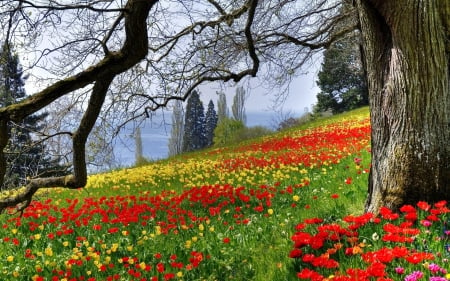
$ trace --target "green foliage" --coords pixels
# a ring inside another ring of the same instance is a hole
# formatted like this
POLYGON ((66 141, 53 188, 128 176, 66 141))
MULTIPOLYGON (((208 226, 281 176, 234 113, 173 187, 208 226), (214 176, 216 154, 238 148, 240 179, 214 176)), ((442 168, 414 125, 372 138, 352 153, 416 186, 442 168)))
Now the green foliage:
POLYGON ((252 127, 245 127, 237 131, 236 134, 235 141, 236 143, 247 140, 254 139, 268 135, 272 133, 273 133, 273 131, 263 126, 254 126, 252 127))
POLYGON ((214 133, 214 145, 220 147, 224 146, 237 144, 243 141, 257 138, 271 134, 273 131, 263 126, 246 127, 242 122, 242 121, 231 118, 227 118, 219 122, 214 133))
POLYGON ((334 43, 325 51, 323 62, 321 66, 321 70, 318 74, 318 79, 317 84, 322 91, 316 95, 318 101, 314 110, 316 112, 322 112, 330 110, 335 114, 363 106, 368 104, 368 91, 366 79, 361 60, 357 34, 353 34, 334 43))
POLYGON ((223 146, 236 143, 238 137, 239 131, 245 127, 242 121, 236 120, 232 118, 225 118, 220 121, 217 125, 216 129, 214 131, 214 137, 213 141, 215 146, 223 146))

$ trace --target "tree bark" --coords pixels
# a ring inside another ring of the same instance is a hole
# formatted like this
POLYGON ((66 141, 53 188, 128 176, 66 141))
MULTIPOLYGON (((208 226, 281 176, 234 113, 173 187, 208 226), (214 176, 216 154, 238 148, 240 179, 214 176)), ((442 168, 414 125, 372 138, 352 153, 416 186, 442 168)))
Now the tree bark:
POLYGON ((5 155, 4 150, 8 142, 8 125, 6 120, 0 120, 0 188, 3 186, 4 180, 6 173, 6 159, 5 155))
POLYGON ((449 44, 449 31, 450 5, 447 0, 386 1, 380 0, 358 0, 356 3, 359 15, 363 44, 364 58, 366 63, 369 89, 372 133, 372 166, 369 183, 366 211, 377 213, 381 206, 386 206, 396 210, 404 204, 413 204, 421 200, 431 202, 450 199, 450 141, 449 44))

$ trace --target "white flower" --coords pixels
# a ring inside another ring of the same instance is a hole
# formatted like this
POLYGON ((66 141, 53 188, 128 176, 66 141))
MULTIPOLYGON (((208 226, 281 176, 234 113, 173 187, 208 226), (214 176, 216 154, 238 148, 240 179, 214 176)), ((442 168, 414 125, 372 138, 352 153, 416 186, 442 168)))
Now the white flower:
POLYGON ((372 234, 372 240, 375 241, 379 240, 380 237, 379 236, 376 232, 372 234))

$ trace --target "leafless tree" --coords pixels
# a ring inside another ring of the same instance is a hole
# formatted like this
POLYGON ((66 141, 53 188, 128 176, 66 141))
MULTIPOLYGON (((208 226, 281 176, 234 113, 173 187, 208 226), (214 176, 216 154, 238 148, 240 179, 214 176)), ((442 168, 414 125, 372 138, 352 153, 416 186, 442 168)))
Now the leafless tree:
MULTIPOLYGON (((213 82, 234 83, 252 76, 271 85, 282 85, 289 82, 313 55, 341 36, 360 27, 368 74, 372 111, 374 163, 370 183, 370 195, 367 209, 376 211, 382 203, 394 206, 409 202, 407 187, 413 180, 404 181, 399 176, 392 185, 387 178, 382 178, 385 167, 391 165, 397 157, 410 164, 403 168, 393 164, 388 174, 393 176, 397 168, 400 176, 415 179, 414 170, 420 169, 421 183, 430 180, 411 200, 416 200, 418 195, 427 195, 422 199, 448 198, 450 181, 449 134, 448 125, 449 119, 449 5, 447 0, 428 1, 420 0, 417 5, 404 1, 355 0, 355 8, 340 14, 341 2, 326 0, 248 0, 242 1, 208 0, 169 0, 165 1, 145 0, 80 1, 70 5, 57 1, 4 0, 0 2, 0 22, 3 32, 0 38, 21 48, 22 54, 29 59, 28 65, 37 90, 28 98, 16 104, 0 109, 0 184, 5 174, 4 149, 8 141, 7 129, 10 124, 51 105, 69 95, 81 105, 83 114, 65 134, 72 143, 73 174, 69 176, 31 179, 22 193, 0 201, 0 209, 16 206, 20 211, 28 205, 37 189, 56 187, 78 188, 86 185, 87 173, 86 142, 96 122, 114 114, 121 120, 131 120, 148 115, 150 111, 166 106, 170 100, 185 100, 197 86, 213 82), (418 152, 407 148, 412 138, 416 138, 413 146, 418 152), (417 126, 421 127, 416 135, 407 134, 417 126), (410 42, 413 38, 420 40, 420 48, 410 42), (421 78, 418 73, 427 68, 427 75, 421 78), (413 92, 418 98, 407 99, 413 92), (433 62, 428 65, 425 58, 430 58, 433 62), (403 17, 411 20, 403 24, 403 17), (413 165, 414 160, 422 165, 413 165), (422 134, 433 135, 426 138, 422 134)), ((55 130, 54 136, 63 133, 55 130)))
POLYGON ((242 86, 240 86, 236 88, 236 92, 234 98, 233 97, 232 111, 234 119, 241 121, 245 126, 246 122, 245 103, 245 102, 248 96, 248 95, 245 90, 242 86))

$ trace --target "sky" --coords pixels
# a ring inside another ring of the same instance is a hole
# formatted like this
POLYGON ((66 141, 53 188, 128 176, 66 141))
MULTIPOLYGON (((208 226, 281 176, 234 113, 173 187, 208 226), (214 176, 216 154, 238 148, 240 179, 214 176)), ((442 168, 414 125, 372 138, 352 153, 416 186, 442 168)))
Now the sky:
MULTIPOLYGON (((316 84, 318 68, 319 67, 313 66, 304 74, 300 75, 294 79, 289 86, 289 92, 285 101, 277 111, 285 114, 289 114, 294 117, 298 117, 305 113, 306 106, 311 113, 313 105, 317 103, 316 95, 321 91, 316 84)), ((245 103, 246 112, 259 112, 274 111, 273 107, 274 103, 274 90, 269 90, 261 86, 254 86, 250 89, 244 86, 244 87, 249 95, 245 103)), ((202 86, 200 89, 201 99, 206 107, 211 98, 217 106, 217 98, 216 91, 222 90, 226 94, 227 104, 230 110, 233 100, 236 91, 234 87, 222 89, 218 86, 202 86)))

